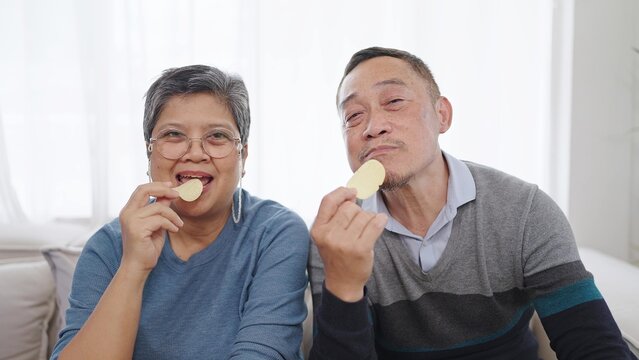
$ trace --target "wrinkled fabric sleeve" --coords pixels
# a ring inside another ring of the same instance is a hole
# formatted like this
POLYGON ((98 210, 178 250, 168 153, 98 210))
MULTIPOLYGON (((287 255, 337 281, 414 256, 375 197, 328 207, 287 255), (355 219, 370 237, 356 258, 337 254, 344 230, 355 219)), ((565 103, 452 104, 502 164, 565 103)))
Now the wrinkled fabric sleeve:
POLYGON ((107 224, 92 236, 85 245, 79 258, 74 272, 71 289, 69 296, 69 307, 66 312, 65 317, 66 324, 59 334, 58 340, 52 352, 50 360, 57 360, 60 353, 75 336, 82 327, 96 307, 101 297, 106 290, 119 266, 121 255, 121 249, 115 246, 114 236, 118 235, 111 229, 111 225, 107 224))
POLYGON ((359 302, 349 303, 342 301, 327 290, 323 285, 324 278, 323 265, 316 247, 312 244, 309 259, 308 269, 313 297, 314 319, 314 326, 313 343, 310 353, 310 360, 366 359, 370 360, 377 359, 374 340, 374 329, 367 301, 366 290, 364 296, 359 302))
POLYGON ((544 329, 549 337, 552 347, 560 359, 636 359, 626 345, 606 303, 596 286, 592 276, 584 267, 580 259, 576 243, 567 218, 553 200, 538 188, 533 196, 525 227, 522 255, 525 288, 533 300, 534 307, 539 315, 544 329))
POLYGON ((268 230, 263 234, 264 238, 257 242, 259 255, 248 290, 247 301, 243 307, 239 329, 231 350, 230 359, 301 359, 302 324, 307 315, 304 294, 307 284, 306 267, 310 237, 306 225, 300 217, 290 211, 282 211, 272 217, 268 224, 268 230))

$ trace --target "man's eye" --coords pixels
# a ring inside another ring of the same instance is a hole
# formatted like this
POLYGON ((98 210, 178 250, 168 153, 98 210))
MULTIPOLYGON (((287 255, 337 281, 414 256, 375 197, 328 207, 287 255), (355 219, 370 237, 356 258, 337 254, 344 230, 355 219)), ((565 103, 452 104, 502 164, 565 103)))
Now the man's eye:
POLYGON ((358 112, 347 116, 345 122, 346 123, 353 122, 351 121, 356 120, 361 116, 361 112, 358 112))
POLYGON ((388 102, 390 104, 398 104, 402 102, 404 100, 400 98, 396 98, 398 99, 393 99, 388 102))

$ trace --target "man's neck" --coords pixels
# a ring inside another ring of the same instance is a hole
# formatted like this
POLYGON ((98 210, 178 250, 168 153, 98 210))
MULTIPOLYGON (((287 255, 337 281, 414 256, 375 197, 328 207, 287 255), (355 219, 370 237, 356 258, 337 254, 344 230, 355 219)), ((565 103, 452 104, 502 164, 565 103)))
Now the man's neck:
POLYGON ((385 204, 392 217, 413 233, 423 237, 427 234, 428 230, 446 203, 447 199, 449 171, 443 155, 435 160, 423 174, 418 174, 405 185, 398 189, 391 191, 383 191, 382 194, 385 204))

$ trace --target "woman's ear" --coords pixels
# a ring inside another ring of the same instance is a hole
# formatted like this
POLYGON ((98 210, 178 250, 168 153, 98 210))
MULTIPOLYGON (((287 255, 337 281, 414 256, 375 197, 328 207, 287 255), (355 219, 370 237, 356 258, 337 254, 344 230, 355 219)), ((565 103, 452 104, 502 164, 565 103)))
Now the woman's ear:
POLYGON ((246 160, 248 156, 248 144, 244 144, 241 149, 240 153, 242 157, 241 161, 242 167, 242 171, 241 175, 242 177, 246 174, 245 167, 246 160))
POLYGON ((241 154, 243 163, 245 162, 248 155, 248 144, 244 144, 241 149, 241 154))
POLYGON ((149 182, 152 182, 151 169, 151 158, 150 160, 152 149, 152 144, 149 142, 145 142, 145 148, 147 156, 147 169, 146 174, 149 179, 149 182))

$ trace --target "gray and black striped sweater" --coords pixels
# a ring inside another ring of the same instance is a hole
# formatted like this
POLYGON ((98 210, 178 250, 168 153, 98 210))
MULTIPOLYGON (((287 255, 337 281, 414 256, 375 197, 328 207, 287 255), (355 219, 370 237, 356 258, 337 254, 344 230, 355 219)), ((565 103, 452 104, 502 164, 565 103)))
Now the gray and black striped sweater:
POLYGON ((314 245, 309 260, 309 271, 315 308, 314 337, 311 359, 537 359, 537 344, 529 328, 529 320, 536 309, 559 359, 634 359, 627 348, 605 302, 598 291, 590 274, 581 263, 573 235, 567 219, 555 203, 536 186, 491 168, 466 161, 476 184, 476 199, 459 207, 447 246, 437 264, 425 274, 411 258, 401 240, 394 234, 385 230, 376 244, 373 273, 366 286, 366 296, 358 303, 343 303, 323 288, 323 265, 314 245))

